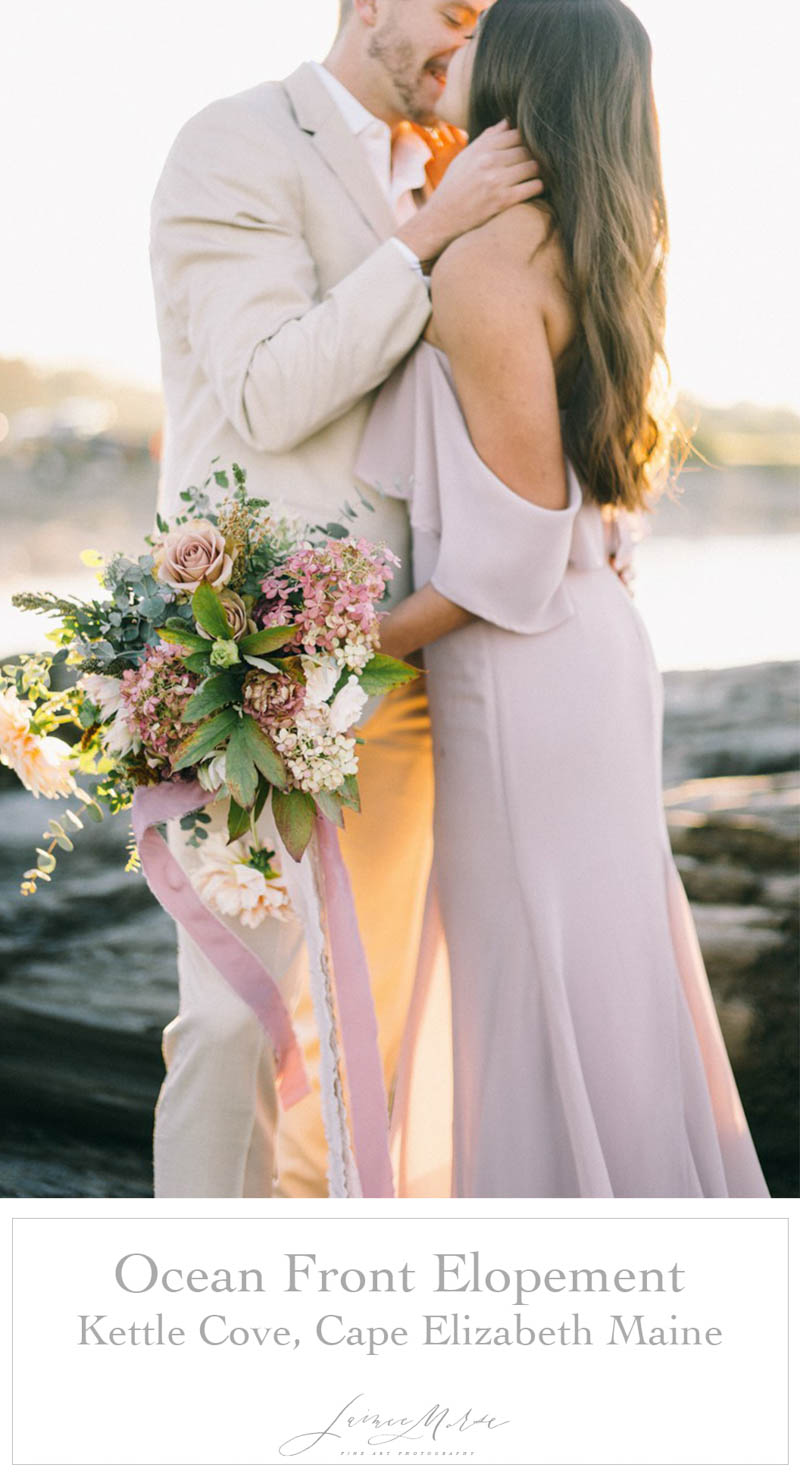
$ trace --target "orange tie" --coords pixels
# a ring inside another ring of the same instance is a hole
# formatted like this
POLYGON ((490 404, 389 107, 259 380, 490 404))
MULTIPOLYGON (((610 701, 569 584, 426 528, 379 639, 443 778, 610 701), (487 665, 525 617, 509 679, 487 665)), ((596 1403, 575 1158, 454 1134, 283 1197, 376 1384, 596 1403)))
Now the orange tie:
POLYGON ((428 193, 437 187, 452 160, 465 146, 468 141, 467 135, 462 130, 440 122, 434 127, 428 128, 412 123, 411 128, 422 138, 432 151, 432 156, 426 165, 426 174, 429 188, 428 193))

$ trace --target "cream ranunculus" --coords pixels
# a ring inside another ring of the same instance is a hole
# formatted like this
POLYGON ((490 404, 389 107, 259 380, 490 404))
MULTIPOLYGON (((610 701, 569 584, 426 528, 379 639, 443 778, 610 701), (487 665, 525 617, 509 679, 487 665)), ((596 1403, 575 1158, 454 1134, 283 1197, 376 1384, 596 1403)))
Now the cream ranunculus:
POLYGON ((332 693, 341 671, 340 665, 332 658, 327 657, 319 658, 303 657, 302 662, 306 683, 306 702, 315 707, 327 701, 332 693))
POLYGON ((214 588, 224 587, 230 578, 233 566, 232 557, 226 552, 224 536, 216 526, 206 519, 194 519, 166 534, 154 551, 154 567, 159 579, 181 593, 193 593, 204 580, 214 588))
POLYGON ((244 926, 255 928, 268 918, 289 919, 292 912, 287 890, 282 877, 267 879, 259 870, 248 865, 249 849, 240 842, 228 844, 220 837, 212 837, 199 849, 199 867, 192 870, 191 877, 196 891, 208 906, 221 915, 238 918, 244 926))

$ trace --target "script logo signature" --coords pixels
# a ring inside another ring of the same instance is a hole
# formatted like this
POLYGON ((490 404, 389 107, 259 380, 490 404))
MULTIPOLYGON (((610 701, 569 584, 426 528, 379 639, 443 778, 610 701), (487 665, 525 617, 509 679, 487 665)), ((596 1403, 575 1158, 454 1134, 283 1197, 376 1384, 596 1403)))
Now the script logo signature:
POLYGON ((398 1416, 354 1408, 365 1395, 360 1392, 346 1403, 325 1427, 295 1435, 280 1444, 278 1452, 289 1458, 306 1453, 327 1439, 353 1441, 358 1439, 370 1448, 394 1444, 402 1447, 405 1442, 412 1442, 417 1446, 426 1439, 434 1446, 445 1434, 452 1438, 453 1431, 464 1433, 475 1429, 494 1430, 507 1424, 511 1421, 468 1408, 461 1411, 435 1403, 422 1413, 398 1416))

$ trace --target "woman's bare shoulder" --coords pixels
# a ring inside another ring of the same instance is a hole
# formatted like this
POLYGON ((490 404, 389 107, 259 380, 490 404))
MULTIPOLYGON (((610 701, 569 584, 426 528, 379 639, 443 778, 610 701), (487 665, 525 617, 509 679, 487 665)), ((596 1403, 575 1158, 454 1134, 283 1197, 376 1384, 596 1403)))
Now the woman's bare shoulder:
POLYGON ((564 260, 558 233, 552 229, 549 213, 522 202, 451 243, 434 266, 431 278, 432 307, 436 328, 440 338, 460 337, 459 328, 466 329, 469 322, 479 318, 486 333, 492 325, 498 335, 521 331, 534 320, 544 320, 555 356, 574 332, 564 282, 564 260))
POLYGON ((446 291, 448 286, 462 284, 465 277, 479 270, 500 278, 510 268, 530 268, 535 265, 539 273, 546 277, 552 272, 555 265, 554 258, 560 257, 560 249, 551 229, 549 213, 526 202, 510 208, 473 230, 455 239, 439 257, 432 271, 432 290, 446 291))

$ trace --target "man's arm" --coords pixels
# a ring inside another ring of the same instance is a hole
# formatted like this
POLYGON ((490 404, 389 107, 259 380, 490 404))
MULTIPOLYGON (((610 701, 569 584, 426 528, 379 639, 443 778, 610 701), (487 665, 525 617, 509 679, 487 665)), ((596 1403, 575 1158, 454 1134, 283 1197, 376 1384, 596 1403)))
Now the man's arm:
MULTIPOLYGON (((259 450, 286 453, 345 412, 383 381, 421 335, 431 309, 424 282, 392 241, 385 242, 320 300, 315 266, 305 240, 303 192, 285 139, 274 133, 243 104, 225 100, 206 109, 183 128, 169 156, 153 201, 151 255, 155 285, 191 346, 227 416, 245 442, 259 450)), ((421 260, 433 261, 451 240, 512 204, 541 191, 538 169, 522 147, 518 132, 503 124, 487 130, 454 161, 441 185, 415 219, 394 234, 421 260)))
POLYGON ((420 276, 391 242, 385 242, 320 300, 315 266, 304 238, 304 200, 287 143, 244 108, 227 103, 213 105, 184 127, 168 159, 153 201, 151 259, 157 290, 178 322, 231 423, 246 443, 260 450, 285 453, 340 416, 381 383, 420 336, 430 312, 428 293, 420 276))

